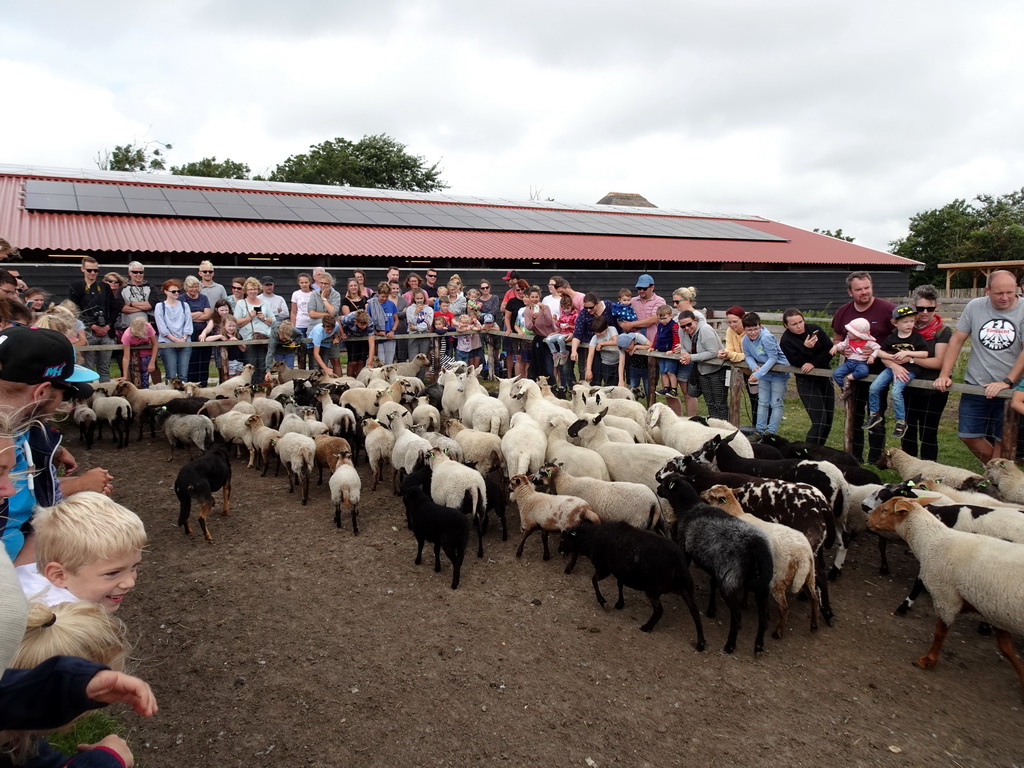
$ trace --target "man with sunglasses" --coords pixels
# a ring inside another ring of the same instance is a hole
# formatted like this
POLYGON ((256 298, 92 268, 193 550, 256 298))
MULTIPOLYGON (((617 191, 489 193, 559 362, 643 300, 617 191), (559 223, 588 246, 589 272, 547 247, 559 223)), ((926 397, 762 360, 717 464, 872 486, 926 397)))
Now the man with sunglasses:
MULTIPOLYGON (((436 269, 432 268, 427 268, 425 276, 425 283, 420 287, 430 300, 437 298, 437 290, 436 283, 438 276, 436 269)), ((428 303, 432 305, 432 301, 428 303)))
POLYGON ((630 303, 638 319, 634 321, 622 321, 621 325, 624 332, 640 331, 646 334, 649 340, 653 342, 656 335, 658 322, 657 309, 666 303, 665 299, 655 293, 655 283, 653 277, 648 274, 642 274, 637 280, 635 287, 638 292, 638 296, 631 298, 630 303))
POLYGON ((210 308, 214 306, 221 299, 227 299, 228 296, 224 286, 214 281, 214 267, 210 261, 205 260, 200 263, 198 269, 198 273, 201 283, 200 290, 201 294, 206 296, 209 301, 210 308))
POLYGON ((64 400, 88 398, 93 391, 87 382, 97 379, 96 373, 75 364, 75 349, 63 334, 49 329, 14 327, 0 332, 0 406, 18 414, 23 422, 34 421, 33 426, 15 436, 15 463, 11 472, 15 477, 15 496, 0 499, 0 532, 7 555, 14 561, 23 548, 34 505, 51 506, 63 497, 79 491, 90 490, 109 494, 112 490, 112 477, 104 468, 95 468, 77 477, 70 477, 77 467, 74 457, 60 445, 61 434, 41 423, 59 409, 64 400), (58 481, 57 466, 64 467, 66 476, 58 481))
MULTIPOLYGON (((83 275, 83 280, 70 284, 68 298, 78 306, 80 320, 85 326, 87 344, 91 346, 112 346, 117 343, 112 332, 117 318, 120 313, 119 303, 108 285, 98 280, 99 266, 98 261, 91 257, 83 257, 80 269, 83 275)), ((111 352, 107 350, 102 351, 88 351, 82 353, 85 365, 98 373, 100 382, 110 381, 109 371, 111 352)))
POLYGON ((151 298, 152 287, 145 281, 145 267, 139 261, 133 261, 128 264, 129 283, 121 291, 121 298, 123 303, 119 317, 115 324, 116 329, 122 331, 128 328, 132 320, 138 317, 146 317, 150 322, 153 306, 151 298))

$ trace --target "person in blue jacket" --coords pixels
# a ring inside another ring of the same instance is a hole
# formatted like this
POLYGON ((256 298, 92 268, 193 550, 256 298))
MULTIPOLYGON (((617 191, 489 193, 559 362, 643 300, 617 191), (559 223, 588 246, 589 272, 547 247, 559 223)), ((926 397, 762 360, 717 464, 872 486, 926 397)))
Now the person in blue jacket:
POLYGON ((781 424, 786 387, 790 376, 788 372, 772 370, 775 365, 790 365, 780 346, 771 333, 762 327, 760 317, 755 313, 750 312, 744 315, 742 319, 744 334, 742 345, 746 363, 752 372, 749 378, 750 385, 759 385, 758 407, 755 427, 758 439, 762 434, 776 434, 781 424))

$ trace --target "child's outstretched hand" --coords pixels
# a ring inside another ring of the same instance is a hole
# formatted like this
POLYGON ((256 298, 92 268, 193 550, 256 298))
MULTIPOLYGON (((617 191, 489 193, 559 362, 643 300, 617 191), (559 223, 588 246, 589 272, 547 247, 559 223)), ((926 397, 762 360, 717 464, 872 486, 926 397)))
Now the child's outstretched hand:
POLYGON ((830 350, 829 353, 831 355, 835 355, 839 348, 839 345, 833 345, 830 350))

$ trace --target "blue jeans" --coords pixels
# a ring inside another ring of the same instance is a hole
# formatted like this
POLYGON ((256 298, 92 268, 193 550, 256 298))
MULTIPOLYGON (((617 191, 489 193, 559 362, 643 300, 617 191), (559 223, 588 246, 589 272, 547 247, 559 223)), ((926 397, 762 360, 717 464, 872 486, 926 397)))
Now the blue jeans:
POLYGON ((544 341, 550 350, 552 355, 559 353, 565 353, 567 350, 565 342, 567 334, 558 333, 550 335, 544 339, 544 341))
POLYGON ((776 434, 781 424, 783 413, 784 398, 789 374, 771 374, 760 381, 757 416, 755 428, 759 433, 776 434))
POLYGON ((286 366, 291 369, 295 367, 296 352, 289 352, 287 353, 275 353, 274 358, 275 361, 284 361, 286 366))
POLYGON ((659 373, 664 374, 676 374, 678 366, 678 360, 669 358, 658 358, 659 373))
POLYGON ((906 421, 906 411, 904 397, 904 391, 908 383, 916 377, 914 373, 908 372, 909 378, 907 382, 901 381, 895 378, 891 369, 887 368, 871 383, 869 390, 869 401, 868 405, 870 413, 875 413, 881 411, 881 399, 886 387, 892 384, 892 401, 894 416, 897 421, 906 421))
POLYGON ((860 361, 848 359, 837 368, 833 373, 833 378, 841 389, 845 383, 844 379, 849 374, 853 375, 854 380, 862 379, 869 375, 869 367, 866 361, 860 361))
POLYGON ((191 355, 191 348, 186 347, 184 348, 163 348, 158 351, 164 364, 166 379, 176 378, 185 381, 188 373, 188 368, 191 355))

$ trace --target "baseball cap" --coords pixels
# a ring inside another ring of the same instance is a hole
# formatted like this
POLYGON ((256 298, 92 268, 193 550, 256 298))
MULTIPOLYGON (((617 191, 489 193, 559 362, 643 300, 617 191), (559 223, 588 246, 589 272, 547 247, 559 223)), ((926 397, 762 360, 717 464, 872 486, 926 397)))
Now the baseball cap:
POLYGON ((506 281, 513 279, 520 279, 519 273, 513 270, 509 270, 501 280, 506 281))
POLYGON ((654 285, 655 281, 651 275, 645 273, 639 276, 636 283, 635 287, 638 289, 642 288, 646 288, 654 285))
POLYGON ((616 337, 616 341, 618 346, 623 349, 627 349, 636 339, 632 333, 627 333, 625 334, 621 334, 616 337))
POLYGON ((483 316, 482 321, 484 324, 496 322, 495 321, 494 315, 488 313, 483 316))
POLYGON ((907 304, 896 307, 892 312, 891 319, 894 320, 917 315, 918 313, 915 307, 907 304))
POLYGON ((275 284, 275 279, 271 276, 263 276, 261 279, 261 284, 265 285, 268 284, 275 284))
POLYGON ((0 379, 12 382, 34 385, 48 381, 57 388, 66 390, 70 397, 87 399, 92 393, 92 388, 86 383, 100 378, 97 373, 87 368, 75 365, 75 351, 70 341, 62 334, 54 330, 25 327, 13 327, 0 332, 0 379))

